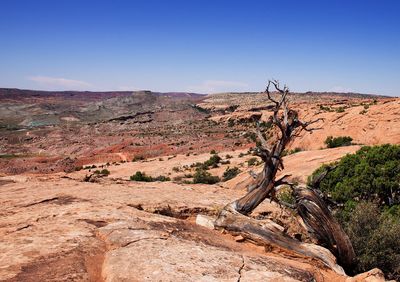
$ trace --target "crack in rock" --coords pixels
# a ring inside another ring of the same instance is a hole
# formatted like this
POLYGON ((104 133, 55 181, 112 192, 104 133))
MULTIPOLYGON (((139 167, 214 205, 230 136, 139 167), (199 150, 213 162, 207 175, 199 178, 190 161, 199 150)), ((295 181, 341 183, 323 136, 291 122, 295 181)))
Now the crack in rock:
POLYGON ((241 255, 242 260, 242 264, 239 269, 238 271, 239 277, 238 276, 237 282, 240 282, 242 274, 242 271, 245 266, 245 262, 244 257, 245 256, 241 255))
POLYGON ((50 198, 46 199, 36 202, 31 203, 23 206, 21 207, 28 207, 39 204, 49 202, 54 201, 59 199, 59 197, 52 197, 54 198, 50 198))
POLYGON ((145 237, 147 238, 142 238, 138 239, 128 242, 125 244, 121 246, 121 248, 126 247, 130 245, 139 241, 145 240, 158 239, 162 240, 166 240, 169 238, 167 237, 145 237))
POLYGON ((31 224, 26 224, 28 225, 25 225, 16 229, 15 232, 20 231, 24 229, 26 229, 32 226, 31 224))
POLYGON ((59 205, 66 205, 70 204, 74 202, 85 202, 89 200, 84 199, 80 199, 72 196, 66 195, 61 195, 63 196, 58 196, 41 200, 36 202, 33 202, 19 207, 27 208, 25 207, 30 207, 36 205, 44 203, 51 203, 59 205))

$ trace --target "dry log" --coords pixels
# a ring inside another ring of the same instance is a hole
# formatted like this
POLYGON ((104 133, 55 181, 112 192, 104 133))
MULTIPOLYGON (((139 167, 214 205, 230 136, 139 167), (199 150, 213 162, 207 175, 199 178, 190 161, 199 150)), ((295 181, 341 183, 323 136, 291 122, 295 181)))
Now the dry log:
POLYGON ((341 275, 345 275, 343 268, 337 264, 335 256, 327 249, 318 245, 301 242, 288 236, 272 222, 268 223, 263 222, 248 217, 237 212, 232 205, 227 205, 221 212, 215 223, 215 226, 239 234, 246 238, 256 242, 261 245, 271 245, 286 250, 292 251, 302 256, 310 257, 319 260, 328 267, 341 275))

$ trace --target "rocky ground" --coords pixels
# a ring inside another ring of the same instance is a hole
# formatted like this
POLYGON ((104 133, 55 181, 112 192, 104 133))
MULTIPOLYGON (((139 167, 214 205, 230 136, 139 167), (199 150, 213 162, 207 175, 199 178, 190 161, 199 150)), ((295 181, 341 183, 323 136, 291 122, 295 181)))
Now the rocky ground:
MULTIPOLYGON (((349 277, 331 270, 320 262, 271 246, 258 246, 227 233, 197 225, 194 218, 199 214, 214 217, 222 207, 245 192, 237 184, 249 177, 247 171, 253 168, 243 167, 242 175, 221 185, 187 184, 172 182, 136 182, 127 180, 137 170, 142 170, 153 176, 171 173, 172 177, 181 174, 170 169, 174 167, 182 167, 193 161, 201 161, 208 158, 210 154, 200 154, 196 156, 179 155, 172 159, 132 162, 109 166, 110 175, 91 183, 82 180, 89 171, 83 170, 78 172, 41 175, 27 175, 5 176, 0 178, 1 199, 0 218, 0 276, 3 281, 264 281, 350 281, 349 277)), ((337 159, 344 154, 355 151, 357 146, 334 149, 303 152, 285 157, 286 170, 282 173, 299 171, 292 176, 300 178, 304 173, 308 174, 322 163, 337 159), (297 171, 299 166, 306 169, 297 171)), ((272 219, 280 213, 281 218, 287 218, 281 224, 291 225, 290 216, 286 214, 274 203, 266 202, 257 209, 255 215, 266 214, 272 219)), ((244 163, 249 156, 239 157, 240 151, 220 153, 233 155, 232 164, 244 163)), ((380 271, 367 274, 376 279, 382 279, 380 271)), ((218 174, 226 165, 211 172, 218 174)), ((365 281, 358 277, 358 281, 365 281)))

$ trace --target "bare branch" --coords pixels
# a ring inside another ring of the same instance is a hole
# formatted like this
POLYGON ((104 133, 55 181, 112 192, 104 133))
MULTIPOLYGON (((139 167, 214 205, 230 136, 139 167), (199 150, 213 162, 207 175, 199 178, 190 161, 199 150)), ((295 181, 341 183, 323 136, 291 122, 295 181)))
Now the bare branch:
POLYGON ((303 130, 310 131, 319 129, 323 129, 319 127, 317 128, 308 128, 309 125, 316 123, 320 121, 324 121, 324 119, 323 118, 319 118, 311 121, 305 122, 303 122, 299 121, 299 123, 303 130))
POLYGON ((256 133, 258 138, 260 141, 263 148, 269 156, 270 154, 270 149, 268 145, 266 140, 262 134, 261 129, 260 131, 259 121, 258 123, 257 121, 256 126, 257 127, 255 133, 256 133))
POLYGON ((267 162, 271 157, 270 158, 270 154, 269 150, 265 149, 261 147, 256 147, 254 151, 254 153, 255 155, 260 157, 264 162, 267 162))
POLYGON ((285 178, 292 176, 289 174, 287 174, 277 180, 275 182, 275 187, 286 184, 289 185, 289 183, 285 181, 285 178))
POLYGON ((303 130, 311 133, 316 130, 319 130, 323 128, 321 127, 307 127, 310 126, 312 124, 316 123, 320 121, 324 121, 324 119, 323 118, 320 118, 310 121, 307 122, 297 121, 299 129, 294 135, 293 133, 293 137, 299 137, 301 133, 303 130))
POLYGON ((276 107, 279 103, 271 97, 269 89, 272 82, 273 81, 269 80, 265 91, 267 94, 268 98, 271 102, 275 103, 276 107))

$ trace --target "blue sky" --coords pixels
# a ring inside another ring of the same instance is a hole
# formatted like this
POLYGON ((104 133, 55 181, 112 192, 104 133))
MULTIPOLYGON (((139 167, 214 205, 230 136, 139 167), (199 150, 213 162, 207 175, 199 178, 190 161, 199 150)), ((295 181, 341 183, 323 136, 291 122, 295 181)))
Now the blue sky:
POLYGON ((156 91, 188 91, 204 93, 231 91, 262 91, 268 78, 275 78, 286 84, 294 91, 350 91, 400 96, 400 1, 337 0, 303 1, 273 1, 171 0, 113 1, 67 0, 37 1, 0 0, 0 87, 53 90, 129 90, 148 89, 156 91))

